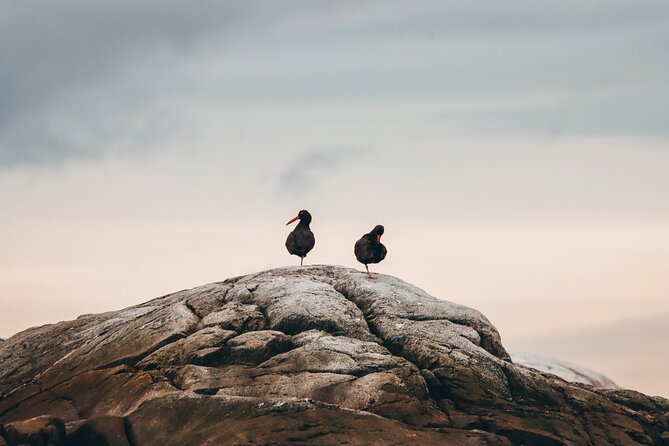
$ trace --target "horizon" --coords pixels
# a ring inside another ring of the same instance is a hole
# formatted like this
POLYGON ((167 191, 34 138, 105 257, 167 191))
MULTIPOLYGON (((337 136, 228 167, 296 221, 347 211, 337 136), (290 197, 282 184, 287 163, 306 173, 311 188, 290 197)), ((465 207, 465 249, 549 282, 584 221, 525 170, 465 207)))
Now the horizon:
POLYGON ((626 1, 470 2, 282 2, 203 2, 193 5, 158 2, 95 4, 76 0, 60 5, 32 1, 7 3, 0 14, 0 74, 0 204, 3 220, 0 236, 0 336, 5 338, 30 327, 131 306, 171 292, 269 268, 300 264, 283 246, 291 228, 283 225, 302 208, 311 211, 316 244, 304 264, 338 264, 364 270, 352 254, 355 240, 381 223, 389 256, 370 271, 397 276, 436 297, 478 309, 496 326, 507 349, 563 359, 602 373, 622 386, 669 398, 669 359, 661 353, 669 341, 669 132, 669 54, 663 43, 669 36, 669 3, 656 0, 640 3, 626 1))

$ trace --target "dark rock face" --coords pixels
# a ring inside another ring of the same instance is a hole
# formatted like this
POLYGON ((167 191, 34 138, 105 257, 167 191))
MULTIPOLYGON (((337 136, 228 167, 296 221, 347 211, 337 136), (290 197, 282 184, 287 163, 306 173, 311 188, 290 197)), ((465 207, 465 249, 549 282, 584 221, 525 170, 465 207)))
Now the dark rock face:
POLYGON ((9 445, 19 445, 28 444, 32 446, 55 446, 61 444, 65 439, 65 426, 62 420, 56 417, 46 416, 41 416, 30 419, 16 422, 5 425, 2 429, 2 436, 9 445))
POLYGON ((91 417, 75 427, 67 437, 66 446, 132 446, 128 437, 128 423, 124 418, 109 416, 91 417))
POLYGON ((364 273, 342 267, 312 266, 272 270, 176 293, 127 309, 31 329, 0 342, 0 421, 3 425, 0 443, 18 444, 12 430, 40 415, 40 429, 58 433, 49 441, 55 445, 161 445, 242 444, 387 445, 664 445, 669 444, 669 401, 627 390, 601 388, 566 382, 558 377, 512 363, 495 328, 476 310, 433 298, 421 290, 389 275, 371 279, 364 273), (67 436, 45 425, 45 420, 66 425, 67 436))

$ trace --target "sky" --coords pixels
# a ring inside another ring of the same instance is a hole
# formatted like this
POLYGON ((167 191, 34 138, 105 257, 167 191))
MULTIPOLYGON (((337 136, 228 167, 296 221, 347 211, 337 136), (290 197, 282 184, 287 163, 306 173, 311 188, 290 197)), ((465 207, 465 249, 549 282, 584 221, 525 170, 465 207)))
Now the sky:
POLYGON ((377 224, 384 224, 388 258, 371 270, 401 277, 438 297, 479 309, 499 329, 506 349, 557 357, 601 371, 622 386, 669 398, 669 122, 669 3, 662 0, 626 1, 329 1, 60 1, 0 1, 0 336, 7 337, 29 327, 125 307, 171 292, 246 273, 299 262, 285 251, 286 223, 302 208, 312 212, 316 246, 305 261, 361 268, 352 254, 354 241, 377 224))

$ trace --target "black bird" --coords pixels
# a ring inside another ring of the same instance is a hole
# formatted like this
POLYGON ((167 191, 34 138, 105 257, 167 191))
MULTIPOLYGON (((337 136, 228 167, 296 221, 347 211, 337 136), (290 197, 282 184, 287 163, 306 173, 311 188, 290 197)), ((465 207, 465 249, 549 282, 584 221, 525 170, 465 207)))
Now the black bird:
POLYGON ((290 220, 286 225, 287 225, 299 219, 300 221, 296 227, 288 236, 285 245, 290 254, 299 256, 301 260, 300 266, 303 264, 303 259, 309 251, 311 251, 315 244, 315 238, 309 226, 312 220, 311 214, 305 210, 301 210, 296 217, 290 220))
POLYGON ((379 263, 386 257, 387 251, 386 247, 380 242, 381 236, 384 232, 384 227, 381 225, 376 225, 370 233, 364 235, 355 243, 354 252, 357 260, 365 265, 368 274, 370 278, 372 277, 369 271, 368 264, 371 263, 379 263))

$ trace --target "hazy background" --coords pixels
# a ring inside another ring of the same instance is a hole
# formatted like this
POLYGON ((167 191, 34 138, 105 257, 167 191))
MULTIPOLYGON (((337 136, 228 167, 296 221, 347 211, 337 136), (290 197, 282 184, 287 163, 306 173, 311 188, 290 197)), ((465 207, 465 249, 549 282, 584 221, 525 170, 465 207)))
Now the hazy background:
POLYGON ((669 397, 669 52, 669 3, 665 1, 488 1, 418 2, 306 1, 272 2, 59 1, 0 1, 0 336, 9 336, 28 327, 132 305, 163 294, 236 275, 300 262, 285 251, 286 221, 303 208, 312 212, 317 245, 306 261, 359 267, 352 253, 353 242, 376 224, 385 224, 389 257, 373 270, 399 276, 437 296, 480 309, 498 327, 507 348, 560 357, 601 371, 623 386, 669 397))

